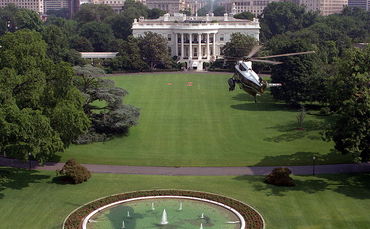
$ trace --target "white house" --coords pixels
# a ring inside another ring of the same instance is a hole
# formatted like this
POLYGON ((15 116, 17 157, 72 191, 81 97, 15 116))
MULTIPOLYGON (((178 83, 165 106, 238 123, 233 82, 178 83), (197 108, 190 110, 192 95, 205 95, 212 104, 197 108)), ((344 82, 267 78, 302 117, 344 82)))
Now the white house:
POLYGON ((208 15, 204 17, 188 17, 183 14, 176 14, 173 16, 166 14, 158 19, 147 19, 141 18, 138 20, 135 19, 132 27, 134 37, 141 36, 150 31, 163 35, 168 41, 169 52, 173 56, 177 56, 179 62, 186 63, 187 68, 191 68, 199 70, 203 70, 203 63, 213 61, 222 56, 222 48, 230 39, 232 33, 240 33, 251 36, 259 40, 259 36, 260 26, 257 18, 252 21, 236 19, 226 14, 222 17, 217 17, 212 15, 208 15))

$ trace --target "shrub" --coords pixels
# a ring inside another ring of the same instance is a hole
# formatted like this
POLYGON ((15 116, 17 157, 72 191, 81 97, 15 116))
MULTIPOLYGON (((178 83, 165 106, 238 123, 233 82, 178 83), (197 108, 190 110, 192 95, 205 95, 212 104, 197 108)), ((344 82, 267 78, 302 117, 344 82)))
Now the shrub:
POLYGON ((280 186, 295 186, 295 184, 293 180, 289 175, 291 174, 291 170, 287 168, 274 168, 270 174, 266 176, 265 181, 266 183, 275 185, 280 186))
POLYGON ((86 181, 91 177, 91 173, 83 166, 81 165, 73 159, 69 159, 71 160, 68 160, 60 171, 58 171, 59 174, 67 177, 75 184, 81 183, 86 181))
POLYGON ((328 107, 324 107, 320 109, 319 114, 322 115, 329 115, 330 113, 330 108, 328 107))

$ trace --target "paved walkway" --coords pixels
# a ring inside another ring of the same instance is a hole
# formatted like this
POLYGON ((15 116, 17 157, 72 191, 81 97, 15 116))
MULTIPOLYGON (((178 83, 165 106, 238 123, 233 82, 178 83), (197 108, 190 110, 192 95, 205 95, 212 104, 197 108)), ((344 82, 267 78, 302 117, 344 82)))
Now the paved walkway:
MULTIPOLYGON (((270 173, 273 168, 282 167, 282 166, 250 167, 163 167, 141 166, 128 166, 110 165, 88 164, 82 164, 94 173, 132 174, 151 175, 185 176, 230 176, 253 175, 266 175, 270 173)), ((362 163, 358 164, 347 164, 325 165, 317 165, 313 167, 312 165, 306 166, 284 166, 291 169, 293 174, 298 175, 312 175, 314 171, 317 174, 327 174, 350 173, 370 172, 370 163, 362 163)), ((0 166, 7 166, 19 168, 24 168, 28 169, 31 165, 31 169, 42 170, 50 170, 54 171, 63 167, 64 163, 47 163, 43 166, 39 166, 37 162, 33 161, 30 163, 8 158, 0 157, 0 166)))

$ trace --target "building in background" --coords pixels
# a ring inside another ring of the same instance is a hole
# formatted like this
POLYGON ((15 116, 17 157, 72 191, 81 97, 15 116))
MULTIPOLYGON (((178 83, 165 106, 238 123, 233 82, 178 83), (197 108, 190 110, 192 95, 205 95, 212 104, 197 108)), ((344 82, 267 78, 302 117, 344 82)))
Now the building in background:
POLYGON ((232 14, 238 14, 244 12, 248 12, 252 13, 256 16, 261 15, 264 9, 269 3, 274 2, 281 1, 279 0, 253 0, 255 1, 249 0, 229 0, 227 1, 221 2, 221 5, 225 7, 226 12, 228 12, 232 14))
POLYGON ((157 8, 167 12, 168 13, 169 13, 172 15, 176 13, 179 13, 180 11, 185 9, 185 0, 146 0, 145 3, 143 2, 149 9, 157 8))
POLYGON ((124 7, 125 0, 93 0, 92 3, 95 4, 102 4, 111 6, 113 10, 117 13, 121 12, 122 10, 123 5, 124 7))
POLYGON ((342 12, 343 8, 348 5, 348 0, 294 0, 294 3, 298 3, 297 4, 306 6, 307 11, 319 11, 321 15, 325 16, 342 12))
POLYGON ((218 58, 222 58, 222 48, 230 39, 232 33, 240 33, 251 36, 259 40, 260 26, 259 22, 256 18, 252 21, 235 19, 226 14, 222 17, 217 17, 210 15, 203 17, 188 17, 183 14, 177 14, 171 17, 170 14, 166 14, 158 19, 135 19, 132 28, 134 37, 143 36, 145 32, 154 32, 160 34, 166 38, 168 42, 169 51, 172 56, 177 56, 179 62, 186 63, 187 68, 203 70, 203 63, 213 61, 218 58))
POLYGON ((355 7, 363 9, 367 11, 369 11, 370 7, 370 0, 348 0, 348 6, 351 7, 355 7))
POLYGON ((49 11, 53 11, 65 9, 69 9, 70 4, 71 0, 44 0, 44 10, 46 14, 49 11))
POLYGON ((14 4, 18 7, 20 8, 24 8, 32 10, 39 13, 40 15, 44 13, 44 0, 0 0, 0 7, 4 7, 9 4, 14 4))

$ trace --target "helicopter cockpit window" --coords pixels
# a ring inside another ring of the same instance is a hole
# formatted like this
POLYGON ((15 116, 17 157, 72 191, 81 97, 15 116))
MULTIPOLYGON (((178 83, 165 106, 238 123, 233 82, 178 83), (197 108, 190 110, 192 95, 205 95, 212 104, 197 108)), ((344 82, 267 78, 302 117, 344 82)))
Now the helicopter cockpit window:
POLYGON ((239 64, 239 67, 240 71, 246 71, 245 67, 241 64, 239 64))

